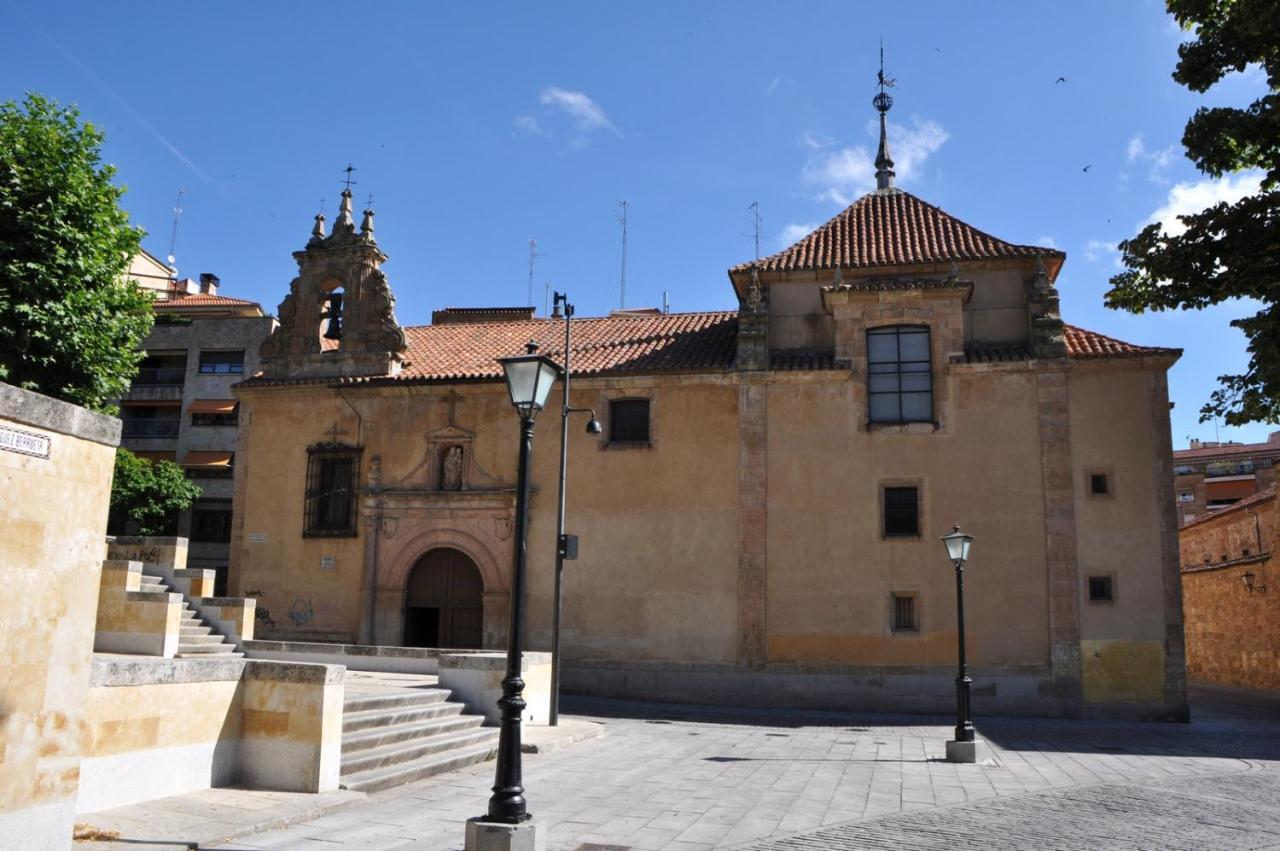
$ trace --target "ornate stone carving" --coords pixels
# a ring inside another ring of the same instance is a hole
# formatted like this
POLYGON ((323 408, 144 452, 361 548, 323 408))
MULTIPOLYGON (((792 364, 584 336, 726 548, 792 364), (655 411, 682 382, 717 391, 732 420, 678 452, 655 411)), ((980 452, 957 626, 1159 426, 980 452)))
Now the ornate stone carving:
POLYGON ((279 309, 279 326, 261 348, 264 372, 269 378, 316 377, 339 375, 391 375, 398 371, 408 342, 394 314, 394 295, 380 266, 387 258, 374 239, 371 210, 366 212, 359 234, 352 218, 350 191, 344 191, 339 214, 329 235, 325 237, 323 217, 318 216, 306 249, 293 253, 300 269, 279 309), (341 288, 343 296, 342 319, 343 333, 335 348, 323 352, 320 340, 322 314, 328 295, 341 288))
POLYGON ((441 466, 440 489, 445 490, 461 490, 463 486, 464 451, 462 447, 455 444, 444 448, 441 466))
POLYGON ((1041 257, 1037 255, 1035 270, 1028 287, 1028 308, 1031 314, 1032 348, 1038 358, 1063 358, 1067 356, 1064 325, 1060 313, 1058 292, 1050 280, 1041 257))

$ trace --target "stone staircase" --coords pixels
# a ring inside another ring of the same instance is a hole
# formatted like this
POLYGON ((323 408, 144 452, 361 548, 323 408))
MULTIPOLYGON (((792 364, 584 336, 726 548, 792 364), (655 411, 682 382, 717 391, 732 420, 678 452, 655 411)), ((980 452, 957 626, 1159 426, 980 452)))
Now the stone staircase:
MULTIPOLYGON (((243 653, 237 651, 234 645, 204 620, 184 595, 182 602, 179 638, 175 658, 243 657, 243 653)), ((141 590, 145 592, 170 592, 174 590, 161 578, 143 573, 141 580, 141 590)))
POLYGON ((465 714, 463 704, 449 700, 450 691, 438 688, 409 688, 382 693, 348 693, 345 699, 340 776, 341 788, 356 791, 373 792, 490 759, 496 755, 499 733, 496 727, 483 727, 484 716, 465 714))

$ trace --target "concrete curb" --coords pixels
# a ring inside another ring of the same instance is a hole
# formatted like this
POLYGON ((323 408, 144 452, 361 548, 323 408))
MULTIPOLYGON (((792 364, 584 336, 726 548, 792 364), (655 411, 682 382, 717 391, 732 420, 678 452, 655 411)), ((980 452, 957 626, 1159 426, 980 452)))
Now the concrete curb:
POLYGON ((584 741, 605 736, 605 724, 578 719, 562 719, 560 724, 556 727, 525 728, 525 736, 533 740, 522 742, 521 751, 528 754, 546 754, 584 741), (539 731, 532 736, 528 735, 534 730, 539 731))

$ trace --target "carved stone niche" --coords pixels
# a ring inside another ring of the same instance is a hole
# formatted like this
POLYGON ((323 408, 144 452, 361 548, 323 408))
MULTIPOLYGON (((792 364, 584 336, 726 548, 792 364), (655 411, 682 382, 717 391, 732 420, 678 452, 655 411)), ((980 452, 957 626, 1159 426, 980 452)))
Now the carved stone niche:
POLYGON ((427 489, 443 491, 466 491, 472 489, 475 467, 472 453, 473 433, 455 426, 447 426, 426 436, 428 457, 427 474, 427 489))

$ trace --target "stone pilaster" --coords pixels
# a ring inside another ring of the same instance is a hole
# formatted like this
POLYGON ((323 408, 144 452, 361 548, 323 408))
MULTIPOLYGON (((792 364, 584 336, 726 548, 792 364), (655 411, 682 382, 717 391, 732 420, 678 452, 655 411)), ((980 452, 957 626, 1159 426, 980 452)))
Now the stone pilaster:
POLYGON ((1175 500, 1167 377, 1166 368, 1157 368, 1152 377, 1152 414, 1156 427, 1155 477, 1159 518, 1162 588, 1165 620, 1165 702, 1175 721, 1189 718, 1186 689, 1186 661, 1178 520, 1178 508, 1175 500))
POLYGON ((762 668, 767 661, 767 385, 762 381, 752 381, 739 385, 739 424, 740 444, 738 486, 738 666, 744 668, 762 668))
POLYGON ((1065 702, 1069 712, 1078 713, 1082 707, 1079 594, 1071 438, 1069 418, 1067 365, 1063 360, 1041 364, 1037 371, 1037 387, 1044 509, 1050 660, 1054 697, 1065 702))

